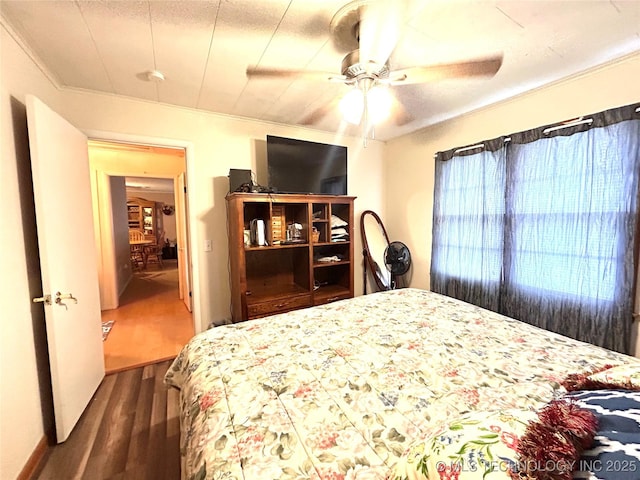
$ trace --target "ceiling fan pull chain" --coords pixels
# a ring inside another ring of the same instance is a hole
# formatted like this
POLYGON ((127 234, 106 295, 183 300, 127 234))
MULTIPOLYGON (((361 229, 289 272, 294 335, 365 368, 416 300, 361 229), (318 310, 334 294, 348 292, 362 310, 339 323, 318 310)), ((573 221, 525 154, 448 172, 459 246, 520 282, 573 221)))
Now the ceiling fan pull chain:
POLYGON ((363 120, 362 118, 363 126, 363 144, 366 149, 368 137, 369 114, 368 109, 368 90, 367 85, 368 84, 364 83, 363 90, 363 103, 364 101, 363 110, 363 120))

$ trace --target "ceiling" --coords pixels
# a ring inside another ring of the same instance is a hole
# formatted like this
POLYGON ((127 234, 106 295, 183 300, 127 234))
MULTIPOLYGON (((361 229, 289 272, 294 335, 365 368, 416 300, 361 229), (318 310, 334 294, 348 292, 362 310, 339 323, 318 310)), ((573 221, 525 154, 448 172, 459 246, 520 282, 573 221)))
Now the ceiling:
POLYGON ((174 184, 173 179, 149 177, 135 177, 127 176, 125 179, 125 184, 128 189, 139 191, 146 191, 156 193, 174 193, 174 184))
MULTIPOLYGON (((130 161, 140 164, 160 164, 168 157, 175 157, 176 161, 184 162, 185 152, 182 148, 163 147, 150 145, 124 143, 96 140, 88 140, 90 158, 94 152, 102 156, 111 156, 111 162, 127 165, 130 161)), ((128 191, 135 191, 141 193, 174 193, 174 183, 173 174, 171 177, 133 176, 125 176, 125 185, 128 191)))
MULTIPOLYGON (((342 84, 308 79, 247 79, 246 68, 256 66, 341 72, 341 61, 346 52, 335 46, 330 34, 330 19, 348 0, 93 1, 77 0, 16 1, 0 0, 0 7, 5 24, 27 45, 55 83, 62 87, 85 89, 289 125, 302 124, 309 115, 345 94, 349 87, 342 84), (166 78, 163 82, 147 81, 145 71, 160 70, 166 78)), ((376 127, 376 139, 388 140, 640 51, 640 0, 534 0, 470 1, 446 0, 408 1, 396 45, 389 61, 392 69, 459 61, 503 52, 505 60, 494 78, 443 80, 426 84, 394 86, 392 91, 412 121, 400 126, 389 121, 376 127)), ((358 135, 357 126, 345 127, 335 107, 312 128, 358 135)), ((389 0, 396 6, 401 0, 389 0)))

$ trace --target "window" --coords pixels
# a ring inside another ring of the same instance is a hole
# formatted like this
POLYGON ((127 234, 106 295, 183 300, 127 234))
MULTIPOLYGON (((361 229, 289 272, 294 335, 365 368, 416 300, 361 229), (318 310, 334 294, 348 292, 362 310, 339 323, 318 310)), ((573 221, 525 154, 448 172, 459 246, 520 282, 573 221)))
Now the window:
POLYGON ((594 115, 592 123, 547 135, 544 128, 513 134, 507 142, 502 139, 485 141, 486 150, 458 156, 455 151, 441 152, 436 162, 431 279, 432 289, 566 335, 627 353, 633 302, 634 259, 633 255, 637 221, 638 179, 640 172, 640 119, 634 105, 594 115))
POLYGON ((441 166, 439 184, 439 209, 434 215, 434 223, 440 228, 434 229, 434 242, 443 247, 437 250, 438 258, 434 262, 434 269, 463 280, 499 282, 502 265, 504 202, 504 182, 505 166, 504 155, 484 151, 475 155, 466 157, 455 157, 441 166))
POLYGON ((518 252, 511 265, 511 282, 521 288, 533 289, 550 296, 565 295, 586 301, 614 301, 618 274, 617 267, 625 251, 619 251, 619 236, 627 205, 623 164, 615 159, 621 150, 614 140, 626 137, 615 131, 625 126, 617 123, 608 130, 596 129, 577 133, 569 137, 556 137, 526 144, 509 146, 510 178, 511 191, 509 196, 513 249, 518 252), (590 145, 596 148, 584 148, 590 145))

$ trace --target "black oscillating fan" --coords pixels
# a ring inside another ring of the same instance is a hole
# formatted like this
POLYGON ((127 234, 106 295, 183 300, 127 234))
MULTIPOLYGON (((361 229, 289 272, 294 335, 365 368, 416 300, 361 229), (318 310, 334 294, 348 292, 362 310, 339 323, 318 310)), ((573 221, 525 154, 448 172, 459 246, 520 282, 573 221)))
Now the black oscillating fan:
POLYGON ((391 275, 392 284, 391 288, 396 288, 397 281, 397 277, 406 274, 410 267, 411 263, 411 255, 407 246, 403 243, 399 241, 394 241, 389 244, 385 250, 384 257, 385 264, 391 275))

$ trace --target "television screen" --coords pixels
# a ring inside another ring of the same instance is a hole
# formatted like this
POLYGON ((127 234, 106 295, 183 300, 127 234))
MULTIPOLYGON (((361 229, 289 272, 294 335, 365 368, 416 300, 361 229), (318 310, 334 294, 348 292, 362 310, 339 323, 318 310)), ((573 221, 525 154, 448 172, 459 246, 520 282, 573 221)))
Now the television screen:
POLYGON ((267 135, 267 158, 269 186, 279 193, 305 193, 347 195, 347 147, 313 142, 267 135))

